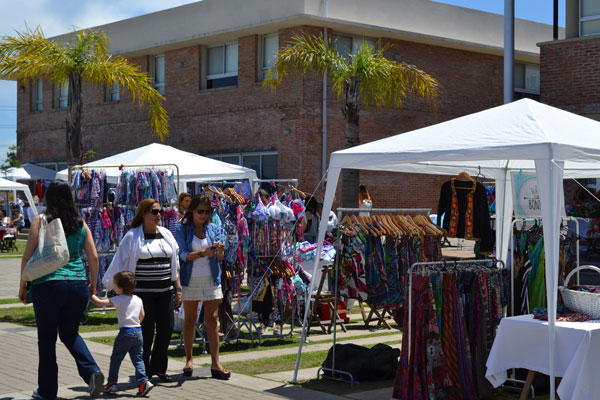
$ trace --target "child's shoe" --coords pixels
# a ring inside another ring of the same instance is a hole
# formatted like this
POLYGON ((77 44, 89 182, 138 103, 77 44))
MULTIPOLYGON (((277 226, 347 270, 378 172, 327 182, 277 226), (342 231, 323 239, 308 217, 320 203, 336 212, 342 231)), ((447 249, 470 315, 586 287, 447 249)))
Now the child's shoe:
POLYGON ((137 394, 137 396, 144 396, 150 392, 150 390, 155 386, 150 382, 152 381, 146 380, 141 386, 140 384, 139 390, 137 394))
POLYGON ((109 382, 111 383, 107 383, 104 387, 104 394, 113 394, 117 392, 117 384, 114 382, 109 382))

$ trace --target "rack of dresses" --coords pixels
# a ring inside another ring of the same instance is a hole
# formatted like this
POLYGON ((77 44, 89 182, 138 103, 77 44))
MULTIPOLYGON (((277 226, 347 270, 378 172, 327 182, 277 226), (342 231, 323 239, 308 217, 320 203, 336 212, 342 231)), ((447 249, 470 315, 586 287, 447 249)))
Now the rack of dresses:
MULTIPOLYGON (((334 265, 334 313, 332 320, 338 320, 338 308, 339 294, 343 293, 367 303, 382 324, 386 313, 403 303, 403 288, 411 260, 418 261, 441 259, 441 230, 432 223, 428 216, 431 209, 391 208, 370 209, 370 217, 357 215, 362 210, 358 208, 341 208, 337 210, 340 227, 336 241, 336 261, 334 265), (340 270, 344 278, 339 280, 340 270), (404 214, 418 214, 412 217, 404 214)), ((317 375, 319 379, 322 370, 324 377, 353 384, 354 380, 352 374, 335 367, 335 345, 337 338, 337 324, 333 324, 332 368, 320 368, 317 375)))
POLYGON ((177 222, 177 211, 176 207, 177 195, 176 189, 179 183, 179 170, 176 164, 158 164, 156 165, 111 165, 88 167, 79 165, 69 168, 69 183, 74 193, 76 206, 89 227, 99 254, 100 263, 98 284, 101 285, 102 277, 120 242, 127 231, 132 220, 138 203, 147 198, 154 198, 160 202, 164 210, 162 224, 174 233, 177 222), (120 172, 116 185, 109 183, 106 169, 110 168, 117 168, 120 172))
POLYGON ((496 327, 503 315, 503 283, 501 272, 504 267, 501 261, 487 259, 449 262, 422 262, 411 265, 409 273, 408 302, 404 315, 402 348, 393 395, 393 399, 478 398, 491 390, 491 385, 485 380, 485 364, 495 336, 496 327))
POLYGON ((251 301, 246 302, 244 309, 240 309, 239 319, 258 332, 259 346, 263 338, 291 336, 295 325, 296 315, 296 310, 298 306, 296 293, 293 282, 296 272, 295 241, 298 233, 296 221, 298 215, 304 210, 291 206, 295 199, 291 195, 280 200, 276 191, 265 207, 257 193, 253 202, 246 207, 250 237, 250 244, 248 262, 248 284, 251 294, 251 301), (280 326, 270 335, 263 335, 263 329, 272 326, 280 326), (257 316, 250 315, 243 312, 248 305, 257 316), (290 324, 289 332, 283 330, 283 324, 290 324), (259 328, 259 324, 264 328, 259 328))
MULTIPOLYGON (((514 218, 512 225, 511 245, 510 312, 511 316, 531 313, 534 308, 540 307, 545 308, 545 288, 543 232, 541 222, 541 217, 514 218), (515 300, 515 292, 519 293, 520 302, 515 300), (527 222, 533 222, 533 226, 527 227, 527 222), (516 229, 518 224, 522 224, 520 229, 516 229), (517 303, 519 309, 514 309, 517 303)), ((575 233, 564 229, 560 241, 559 285, 571 270, 578 267, 580 263, 579 238, 579 221, 574 217, 561 217, 561 222, 573 221, 575 225, 575 233)), ((577 273, 577 284, 579 284, 579 273, 577 273)))

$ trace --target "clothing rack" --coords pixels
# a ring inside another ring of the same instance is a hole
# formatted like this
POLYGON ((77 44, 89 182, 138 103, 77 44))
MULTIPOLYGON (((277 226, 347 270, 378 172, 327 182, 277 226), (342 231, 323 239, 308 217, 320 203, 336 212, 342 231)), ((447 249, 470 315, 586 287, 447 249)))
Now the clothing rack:
POLYGON ((285 179, 281 178, 282 179, 253 179, 251 180, 253 193, 254 193, 255 195, 259 188, 259 184, 264 183, 285 183, 294 185, 296 188, 298 185, 298 179, 294 178, 289 179, 285 179))
POLYGON ((228 185, 232 185, 233 188, 236 185, 242 185, 245 183, 242 181, 232 181, 226 180, 222 179, 224 180, 202 180, 194 181, 194 195, 198 195, 206 186, 217 185, 218 185, 222 188, 223 188, 228 185), (202 190, 197 190, 199 185, 201 189, 202 190))
MULTIPOLYGON (((514 236, 513 232, 515 227, 518 222, 541 222, 543 218, 539 217, 527 217, 525 218, 515 218, 512 223, 511 228, 511 265, 511 277, 510 281, 511 283, 510 287, 511 297, 511 316, 514 316, 514 274, 513 272, 515 264, 514 255, 515 244, 514 241, 514 236)), ((577 239, 579 236, 579 222, 577 218, 568 216, 569 217, 561 217, 561 221, 575 221, 577 239)), ((578 238, 576 249, 576 268, 579 267, 580 261, 580 257, 579 240, 578 238)), ((579 285, 580 279, 579 272, 577 272, 577 285, 579 285)))
MULTIPOLYGON (((515 218, 511 225, 511 233, 510 258, 511 262, 510 267, 510 315, 514 317, 514 294, 515 278, 514 274, 515 262, 514 258, 515 256, 515 242, 513 233, 517 223, 538 222, 542 222, 542 216, 537 217, 531 217, 515 218)), ((576 254, 576 268, 579 267, 580 262, 579 221, 574 217, 567 216, 565 217, 561 217, 561 221, 574 221, 575 223, 577 239, 576 254)), ((514 384, 521 384, 525 386, 527 382, 516 378, 516 370, 513 368, 506 382, 511 382, 514 384)), ((577 285, 580 285, 580 276, 578 271, 577 274, 577 285)), ((535 389, 531 385, 532 397, 535 397, 535 389)), ((509 387, 514 388, 514 385, 509 387)))
POLYGON ((135 164, 107 165, 95 165, 91 166, 81 165, 76 165, 69 168, 68 175, 68 182, 72 181, 71 180, 73 170, 78 169, 84 170, 87 169, 95 169, 118 168, 121 170, 124 168, 141 168, 164 167, 174 167, 176 171, 177 183, 176 190, 179 190, 180 178, 179 168, 177 164, 171 163, 166 163, 164 164, 135 164))
MULTIPOLYGON (((317 373, 317 380, 321 375, 321 371, 328 371, 333 375, 330 377, 323 375, 323 377, 330 379, 348 383, 353 387, 354 381, 352 374, 346 371, 336 370, 335 365, 335 347, 337 339, 337 323, 333 323, 333 330, 332 363, 331 368, 320 367, 317 373), (341 378, 336 378, 336 374, 347 376, 349 380, 341 378)), ((336 255, 334 265, 334 308, 331 318, 334 322, 338 320, 338 281, 340 257, 341 239, 341 234, 338 229, 336 240, 336 255)), ((405 213, 424 213, 429 215, 431 208, 374 208, 369 210, 369 213, 394 213, 398 214, 405 213)), ((352 214, 366 211, 364 209, 356 208, 338 208, 337 213, 338 221, 342 221, 343 214, 352 214)), ((302 334, 299 346, 301 351, 306 334, 307 327, 303 327, 302 334)), ((300 357, 296 362, 296 367, 292 383, 296 383, 297 379, 297 372, 299 367, 300 357)), ((307 293, 306 303, 309 307, 311 293, 307 293)))
POLYGON ((493 259, 482 259, 480 260, 445 261, 435 262, 419 262, 412 264, 409 270, 409 281, 408 304, 408 359, 410 359, 411 345, 412 313, 411 307, 412 301, 412 277, 415 267, 452 266, 456 267, 463 266, 479 265, 487 263, 491 263, 494 265, 500 264, 500 269, 505 269, 504 261, 493 259))
MULTIPOLYGON (((258 340, 258 347, 262 346, 262 339, 269 338, 283 338, 288 336, 292 337, 295 326, 295 313, 292 311, 291 315, 290 328, 289 332, 284 333, 283 325, 289 320, 284 320, 282 315, 281 329, 279 334, 274 333, 266 335, 262 335, 262 328, 258 327, 259 320, 255 317, 251 317, 249 313, 242 314, 247 308, 251 308, 252 300, 251 295, 243 305, 238 295, 238 304, 237 321, 234 321, 234 326, 237 322, 237 334, 234 340, 238 342, 241 334, 241 328, 246 327, 249 332, 251 342, 254 342, 253 328, 257 334, 258 340)), ((279 255, 264 255, 258 256, 256 258, 269 258, 279 257, 279 255)), ((293 265, 294 271, 296 265, 295 260, 295 254, 293 265)), ((295 305, 294 303, 290 309, 295 310, 295 305)), ((295 301, 295 297, 292 300, 293 303, 295 301)))

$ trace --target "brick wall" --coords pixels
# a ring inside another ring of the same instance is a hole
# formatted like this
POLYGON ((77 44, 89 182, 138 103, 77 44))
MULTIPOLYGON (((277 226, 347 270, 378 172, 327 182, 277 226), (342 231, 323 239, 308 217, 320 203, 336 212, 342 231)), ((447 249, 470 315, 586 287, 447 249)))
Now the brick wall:
POLYGON ((580 38, 547 43, 540 46, 540 98, 542 102, 562 109, 582 115, 592 116, 596 118, 600 115, 600 98, 598 94, 600 87, 600 64, 598 60, 600 56, 600 38, 596 36, 588 38, 580 38))
MULTIPOLYGON (((260 43, 260 35, 250 35, 238 38, 238 86, 213 89, 202 89, 201 74, 202 50, 201 45, 165 52, 165 98, 170 120, 170 134, 164 144, 201 154, 208 154, 231 150, 238 150, 275 148, 278 152, 278 177, 283 178, 299 178, 302 190, 323 194, 317 185, 321 178, 321 158, 322 78, 310 73, 304 76, 298 73, 287 76, 276 92, 264 87, 259 80, 258 50, 260 43)), ((383 38, 382 45, 392 45, 385 53, 388 58, 416 65, 440 81, 440 95, 436 110, 419 99, 408 99, 402 109, 362 107, 360 117, 360 136, 363 143, 426 126, 502 104, 502 57, 383 38)), ((83 123, 85 146, 94 150, 100 158, 147 144, 157 140, 150 132, 147 122, 147 112, 132 104, 130 94, 124 93, 118 103, 105 103, 105 88, 85 85, 83 123)), ((52 109, 52 87, 44 85, 44 112, 30 112, 31 95, 28 83, 22 83, 26 88, 18 93, 18 142, 22 161, 40 161, 65 158, 64 111, 52 109)), ((437 207, 440 184, 448 178, 414 174, 363 172, 360 179, 369 187, 375 207, 437 207)), ((341 105, 329 83, 328 95, 328 153, 344 148, 345 123, 340 109, 341 105)), ((303 26, 279 31, 279 42, 281 47, 296 33, 320 34, 322 28, 303 26)), ((130 60, 148 72, 148 57, 137 57, 130 60)))
MULTIPOLYGON (((600 65, 597 61, 600 57, 600 37, 591 37, 563 40, 547 43, 540 45, 540 100, 544 103, 571 112, 598 120, 600 116, 600 98, 598 94, 600 89, 600 65)), ((565 200, 566 205, 574 204, 573 196, 579 185, 567 178, 564 182, 565 200)))

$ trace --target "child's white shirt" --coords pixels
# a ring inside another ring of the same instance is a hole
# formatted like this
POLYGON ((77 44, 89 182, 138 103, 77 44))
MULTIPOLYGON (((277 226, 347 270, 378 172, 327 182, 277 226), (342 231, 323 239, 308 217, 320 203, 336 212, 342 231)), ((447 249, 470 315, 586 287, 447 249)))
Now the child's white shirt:
POLYGON ((137 295, 118 295, 109 299, 116 309, 118 317, 118 326, 121 328, 133 328, 141 326, 140 319, 140 313, 143 307, 143 302, 137 295))

